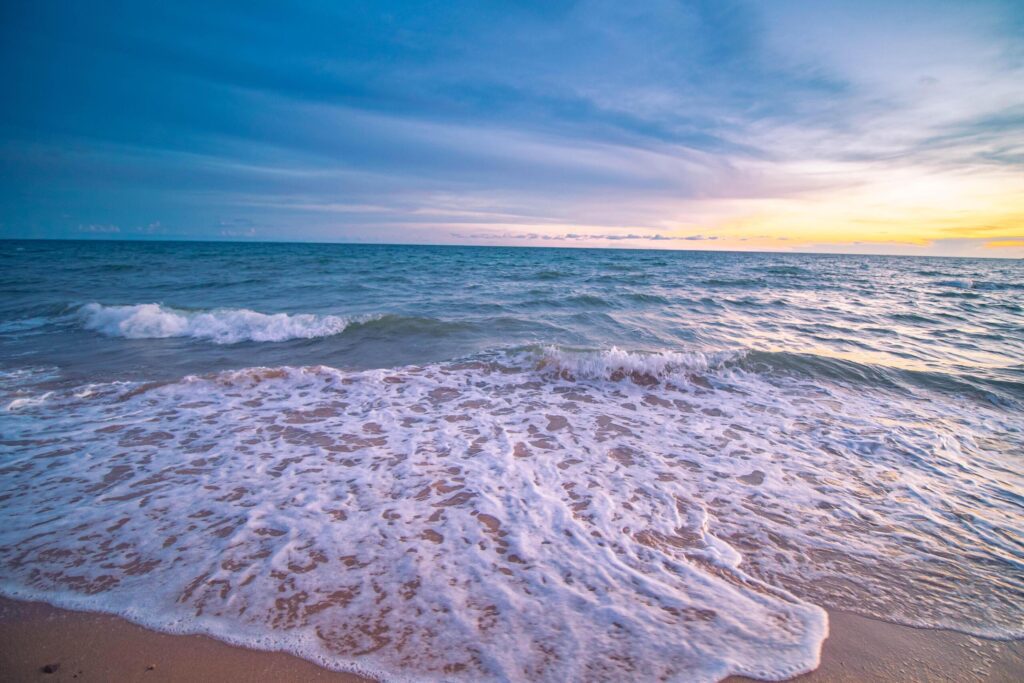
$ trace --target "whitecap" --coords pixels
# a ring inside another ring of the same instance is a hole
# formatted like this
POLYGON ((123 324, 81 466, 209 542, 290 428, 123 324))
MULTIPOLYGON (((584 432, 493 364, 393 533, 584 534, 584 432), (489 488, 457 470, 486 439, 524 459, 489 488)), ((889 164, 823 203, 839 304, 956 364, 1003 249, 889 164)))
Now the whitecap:
POLYGON ((37 406, 43 405, 53 392, 47 392, 40 395, 34 396, 28 396, 14 399, 9 402, 6 407, 6 411, 15 411, 37 406))
POLYGON ((685 377, 690 375, 708 372, 744 356, 745 350, 707 351, 666 351, 646 353, 626 350, 616 347, 600 350, 576 350, 564 347, 546 346, 540 350, 537 364, 540 369, 553 371, 568 378, 579 379, 619 379, 628 378, 644 381, 685 377))
POLYGON ((210 341, 219 344, 232 344, 245 341, 264 342, 279 342, 295 339, 307 339, 333 336, 344 331, 353 319, 334 315, 296 314, 280 313, 270 314, 244 309, 217 309, 206 311, 190 311, 171 308, 155 303, 107 306, 91 302, 80 309, 79 314, 85 327, 109 336, 133 339, 146 339, 186 337, 210 341))

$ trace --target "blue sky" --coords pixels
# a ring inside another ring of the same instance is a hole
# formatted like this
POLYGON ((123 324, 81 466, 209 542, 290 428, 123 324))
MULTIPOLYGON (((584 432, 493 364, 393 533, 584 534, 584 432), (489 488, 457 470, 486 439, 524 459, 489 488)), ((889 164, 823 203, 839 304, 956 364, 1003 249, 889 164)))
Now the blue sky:
POLYGON ((0 107, 0 235, 11 237, 235 239, 864 251, 1024 256, 1024 6, 1011 2, 483 2, 478 2, 4 3, 0 11, 0 67, 6 91, 0 107))

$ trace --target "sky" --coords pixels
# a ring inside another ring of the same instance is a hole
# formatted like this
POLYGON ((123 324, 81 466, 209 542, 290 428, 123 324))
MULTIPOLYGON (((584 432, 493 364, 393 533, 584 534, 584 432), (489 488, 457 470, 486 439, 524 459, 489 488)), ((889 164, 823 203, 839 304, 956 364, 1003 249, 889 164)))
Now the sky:
POLYGON ((288 2, 66 2, 0 2, 0 237, 259 240, 812 251, 1020 257, 1024 255, 1024 4, 1016 0, 928 1, 589 1, 288 2))

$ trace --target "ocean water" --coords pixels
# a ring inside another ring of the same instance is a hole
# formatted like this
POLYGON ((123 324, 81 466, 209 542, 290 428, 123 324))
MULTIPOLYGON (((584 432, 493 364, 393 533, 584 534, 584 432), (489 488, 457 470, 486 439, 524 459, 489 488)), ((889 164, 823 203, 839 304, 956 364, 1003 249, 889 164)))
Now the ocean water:
POLYGON ((916 626, 949 628, 989 638, 1024 638, 1024 265, 1021 261, 690 252, 329 245, 0 241, 0 594, 114 613, 161 630, 205 633, 251 647, 288 650, 325 665, 403 680, 717 680, 733 672, 778 681, 816 666, 831 607, 916 626))

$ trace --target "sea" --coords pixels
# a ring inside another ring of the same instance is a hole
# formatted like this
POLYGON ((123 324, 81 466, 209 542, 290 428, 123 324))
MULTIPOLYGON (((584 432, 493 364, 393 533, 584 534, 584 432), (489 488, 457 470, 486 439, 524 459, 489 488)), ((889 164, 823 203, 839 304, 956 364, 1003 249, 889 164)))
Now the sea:
POLYGON ((207 634, 246 647, 287 651, 329 667, 395 680, 479 681, 718 680, 733 673, 777 681, 815 668, 828 630, 828 610, 843 610, 895 623, 1004 639, 1024 637, 1024 260, 672 251, 258 243, 2 241, 0 245, 0 595, 113 614, 160 631, 207 634))

